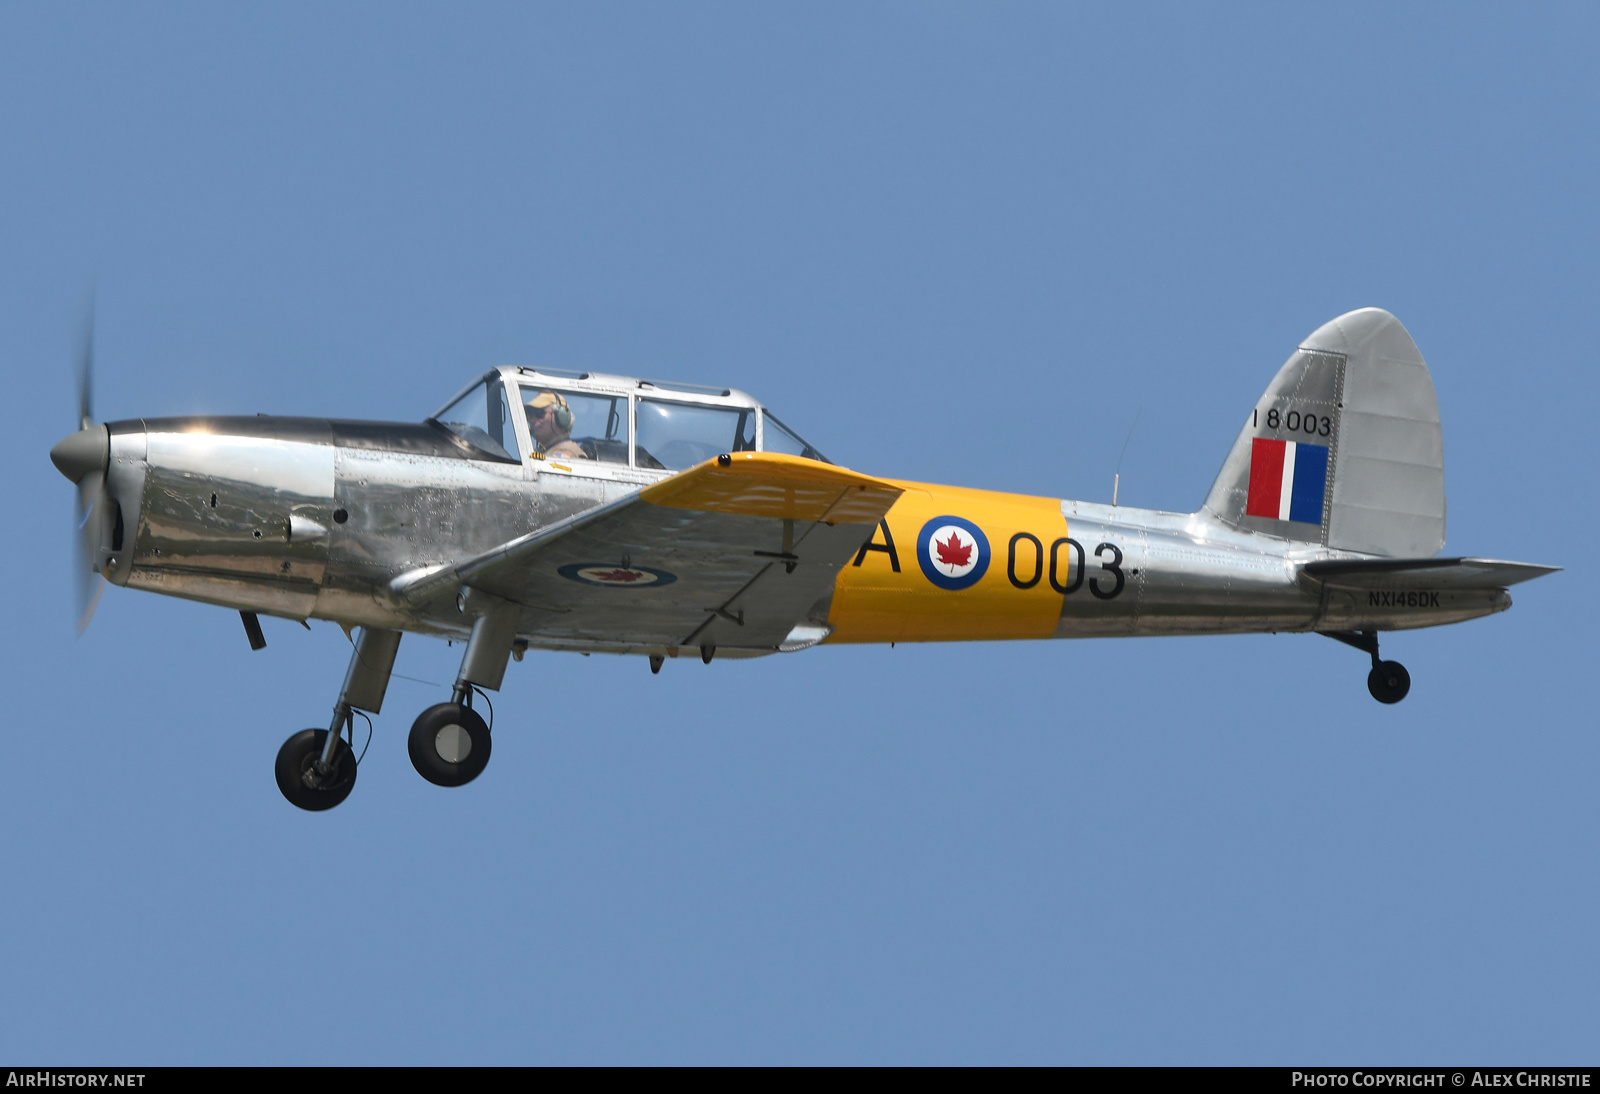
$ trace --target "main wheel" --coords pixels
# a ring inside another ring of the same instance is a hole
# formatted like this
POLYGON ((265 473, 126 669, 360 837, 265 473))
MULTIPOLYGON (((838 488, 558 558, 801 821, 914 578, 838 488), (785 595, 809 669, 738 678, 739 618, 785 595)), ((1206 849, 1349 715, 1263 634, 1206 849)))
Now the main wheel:
POLYGON ((463 704, 443 703, 429 708, 418 717, 410 731, 408 749, 413 765, 423 778, 436 785, 450 787, 464 785, 482 773, 490 757, 491 741, 488 727, 477 713, 463 704))
POLYGON ((275 766, 276 781, 281 792, 291 804, 308 811, 322 811, 340 804, 351 793, 357 774, 357 762, 347 743, 341 738, 337 745, 332 769, 326 777, 319 775, 315 768, 326 742, 328 730, 306 729, 290 737, 279 750, 275 766))
POLYGON ((1377 701, 1387 704, 1397 703, 1407 696, 1410 686, 1409 672, 1397 661, 1382 661, 1369 672, 1368 683, 1369 692, 1377 701))

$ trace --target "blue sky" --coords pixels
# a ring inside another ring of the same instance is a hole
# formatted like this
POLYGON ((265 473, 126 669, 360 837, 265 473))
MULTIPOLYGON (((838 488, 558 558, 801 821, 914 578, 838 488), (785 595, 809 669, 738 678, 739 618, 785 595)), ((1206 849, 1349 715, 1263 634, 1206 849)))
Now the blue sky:
POLYGON ((269 4, 0 6, 0 318, 13 424, 6 432, 8 778, 0 803, 0 1057, 52 1063, 663 1062, 1508 1063, 1593 1061, 1600 1022, 1593 584, 1600 86, 1592 5, 580 5, 269 4), (1444 421, 1450 552, 1558 564, 1568 571, 1518 589, 1507 615, 1384 641, 1415 682, 1398 708, 1368 698, 1363 655, 1313 635, 846 648, 712 666, 536 652, 507 673, 489 771, 467 789, 440 791, 411 771, 403 740, 414 714, 443 697, 458 650, 408 637, 355 794, 331 814, 299 814, 275 790, 271 760, 292 730, 325 723, 349 650, 337 627, 265 621, 269 648, 252 654, 235 613, 114 588, 83 639, 71 627, 70 492, 46 454, 72 424, 73 324, 88 284, 97 283, 101 416, 255 412, 419 420, 484 367, 514 361, 740 386, 838 461, 869 473, 1106 501, 1123 439, 1122 502, 1185 511, 1198 507, 1243 415, 1300 337, 1346 309, 1382 305, 1406 323, 1432 368, 1444 421))

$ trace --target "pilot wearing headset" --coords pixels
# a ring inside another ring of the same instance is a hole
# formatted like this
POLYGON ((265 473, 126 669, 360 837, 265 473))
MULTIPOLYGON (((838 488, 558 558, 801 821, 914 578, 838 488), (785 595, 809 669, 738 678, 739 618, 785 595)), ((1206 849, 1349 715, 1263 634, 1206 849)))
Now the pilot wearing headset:
POLYGON ((559 393, 544 390, 525 402, 525 410, 531 434, 535 441, 537 453, 542 456, 585 460, 586 454, 577 442, 571 441, 571 430, 574 423, 574 414, 566 401, 559 393))

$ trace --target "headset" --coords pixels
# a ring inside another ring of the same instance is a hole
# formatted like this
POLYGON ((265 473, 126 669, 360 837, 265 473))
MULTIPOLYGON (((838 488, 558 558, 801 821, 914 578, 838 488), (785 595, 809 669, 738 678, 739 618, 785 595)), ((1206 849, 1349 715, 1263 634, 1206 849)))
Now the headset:
POLYGON ((551 395, 555 402, 546 406, 553 406, 555 423, 560 430, 570 431, 574 421, 574 415, 569 405, 560 393, 552 391, 540 392, 551 395))

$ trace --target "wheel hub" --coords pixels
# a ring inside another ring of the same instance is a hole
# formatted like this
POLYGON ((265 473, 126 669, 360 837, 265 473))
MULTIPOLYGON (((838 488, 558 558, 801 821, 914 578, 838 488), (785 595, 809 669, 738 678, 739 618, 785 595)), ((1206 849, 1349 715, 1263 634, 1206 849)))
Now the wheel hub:
POLYGON ((435 749, 440 758, 449 763, 462 763, 472 751, 472 739, 466 728, 458 724, 452 723, 441 728, 435 736, 435 749))
POLYGON ((302 761, 301 782, 307 788, 316 791, 332 791, 344 786, 346 773, 343 769, 344 751, 342 745, 331 766, 325 771, 321 770, 320 751, 308 753, 302 761))
POLYGON ((301 781, 303 785, 312 790, 323 789, 324 777, 318 770, 319 755, 312 753, 304 757, 301 774, 301 781))

